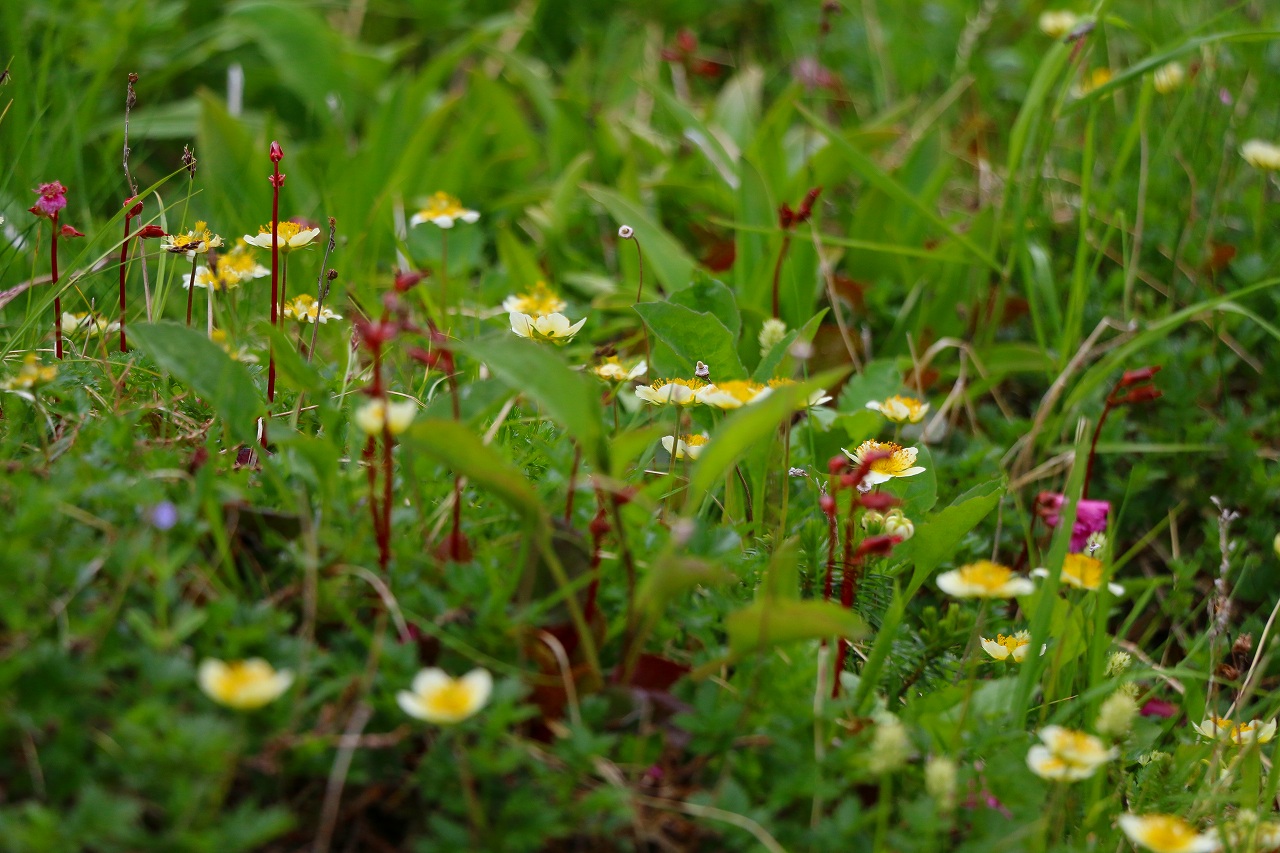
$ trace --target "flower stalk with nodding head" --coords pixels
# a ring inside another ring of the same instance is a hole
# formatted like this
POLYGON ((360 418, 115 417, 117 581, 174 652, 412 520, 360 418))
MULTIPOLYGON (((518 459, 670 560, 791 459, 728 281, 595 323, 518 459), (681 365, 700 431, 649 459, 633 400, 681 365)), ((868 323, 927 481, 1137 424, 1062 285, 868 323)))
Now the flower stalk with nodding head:
POLYGON ((35 191, 39 197, 29 211, 39 217, 49 218, 52 226, 51 250, 51 283, 55 290, 54 305, 54 319, 55 353, 57 359, 62 359, 63 353, 61 322, 61 302, 57 287, 59 278, 58 261, 59 212, 66 206, 66 196, 67 188, 58 181, 54 181, 41 184, 35 191))
MULTIPOLYGON (((273 173, 270 177, 273 193, 271 228, 272 239, 271 244, 271 297, 270 322, 274 329, 278 324, 279 274, 279 247, 278 243, 279 221, 279 195, 286 176, 280 173, 279 164, 284 155, 281 147, 277 141, 272 141, 270 148, 270 158, 273 165, 273 173)), ((269 352, 268 383, 268 401, 274 403, 276 371, 273 344, 269 352)), ((267 447, 267 437, 264 423, 262 438, 262 447, 267 447)))

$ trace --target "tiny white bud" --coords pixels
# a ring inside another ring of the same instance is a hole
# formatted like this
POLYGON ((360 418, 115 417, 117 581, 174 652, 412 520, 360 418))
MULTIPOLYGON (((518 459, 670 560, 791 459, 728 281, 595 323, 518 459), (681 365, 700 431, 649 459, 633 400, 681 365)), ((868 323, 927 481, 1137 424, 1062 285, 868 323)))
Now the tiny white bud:
POLYGON ((634 235, 634 231, 631 226, 623 224, 618 230, 618 236, 622 239, 632 239, 634 235))

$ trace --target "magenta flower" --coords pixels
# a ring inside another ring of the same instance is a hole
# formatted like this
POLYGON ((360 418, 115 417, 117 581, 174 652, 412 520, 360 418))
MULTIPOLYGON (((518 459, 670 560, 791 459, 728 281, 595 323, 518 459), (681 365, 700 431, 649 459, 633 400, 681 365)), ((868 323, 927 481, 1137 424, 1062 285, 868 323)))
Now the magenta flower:
POLYGON ((67 205, 65 195, 68 189, 58 181, 54 181, 40 184, 36 192, 39 196, 34 206, 28 210, 38 216, 53 217, 67 205))
MULTIPOLYGON (((1077 507, 1075 521, 1070 542, 1070 552, 1083 552, 1090 534, 1105 532, 1111 503, 1105 501, 1081 499, 1077 507)), ((1062 507, 1066 499, 1062 493, 1041 492, 1037 497, 1037 512, 1050 528, 1056 528, 1060 521, 1062 507)))

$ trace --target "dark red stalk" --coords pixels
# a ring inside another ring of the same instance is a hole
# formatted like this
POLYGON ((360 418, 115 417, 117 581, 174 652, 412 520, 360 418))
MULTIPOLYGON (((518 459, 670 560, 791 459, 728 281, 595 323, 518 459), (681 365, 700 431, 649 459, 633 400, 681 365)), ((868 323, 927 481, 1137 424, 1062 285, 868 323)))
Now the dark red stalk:
POLYGON ((784 260, 789 251, 791 236, 789 232, 785 236, 775 263, 772 281, 772 317, 777 320, 780 316, 780 274, 784 260))
POLYGON ((55 211, 51 218, 52 228, 51 253, 51 264, 52 284, 55 290, 54 307, 55 349, 56 358, 61 360, 63 356, 60 295, 57 291, 57 284, 59 279, 57 245, 59 229, 58 222, 58 212, 55 211))
POLYGON ((124 237, 121 248, 119 276, 119 314, 120 336, 120 353, 127 352, 126 339, 126 269, 129 247, 131 241, 130 228, 130 223, 132 216, 132 208, 126 210, 124 221, 124 237))
POLYGON ((382 457, 383 475, 382 525, 379 540, 379 547, 380 567, 385 575, 387 571, 391 555, 390 533, 393 480, 393 470, 392 453, 394 442, 389 423, 384 418, 384 427, 382 439, 383 451, 382 457))
MULTIPOLYGON (((278 234, 279 192, 285 177, 280 173, 278 164, 284 155, 277 141, 273 141, 270 150, 270 158, 273 164, 273 173, 270 179, 273 189, 271 231, 272 235, 271 254, 271 298, 270 321, 272 328, 277 327, 277 311, 279 292, 279 257, 278 234)), ((274 403, 276 370, 274 355, 274 347, 272 343, 269 354, 268 383, 268 401, 274 403)), ((266 435, 264 422, 263 446, 266 447, 266 435)))

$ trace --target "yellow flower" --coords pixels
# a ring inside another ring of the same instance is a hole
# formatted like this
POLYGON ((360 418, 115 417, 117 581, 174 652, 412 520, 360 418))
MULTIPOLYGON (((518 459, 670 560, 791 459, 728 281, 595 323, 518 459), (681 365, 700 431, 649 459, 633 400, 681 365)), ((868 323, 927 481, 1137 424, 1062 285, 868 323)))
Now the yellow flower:
POLYGON ((1091 777, 1100 766, 1113 759, 1119 754, 1116 748, 1108 748, 1098 737, 1052 724, 1038 733, 1043 743, 1031 747, 1027 756, 1027 764, 1035 774, 1046 779, 1066 781, 1075 781, 1091 777))
POLYGON ((198 669, 198 683, 202 691, 216 702, 240 710, 252 710, 263 706, 273 701, 285 692, 292 683, 293 675, 289 670, 276 671, 268 662, 260 658, 227 662, 210 658, 202 661, 198 669))
POLYGON ((913 424, 918 423, 923 419, 929 408, 929 404, 920 401, 914 398, 896 395, 881 401, 870 401, 865 404, 866 408, 880 413, 887 419, 896 423, 908 422, 913 424))
POLYGON ((458 723, 472 716, 485 705, 492 691, 492 677, 488 671, 478 668, 457 679, 451 677, 439 668, 427 668, 420 671, 413 680, 410 691, 400 691, 397 695, 397 701, 403 711, 413 717, 429 722, 440 724, 458 723))
POLYGON ((516 295, 508 296, 502 304, 503 310, 509 313, 521 313, 535 317, 548 315, 563 312, 567 306, 566 302, 548 288, 544 281, 538 281, 530 291, 516 295))
POLYGON ((619 383, 632 381, 646 374, 647 370, 647 363, 643 360, 638 361, 635 365, 629 368, 622 365, 617 356, 610 356, 601 363, 591 368, 593 373, 599 378, 607 382, 615 382, 619 383))
POLYGON ((412 399, 393 402, 388 402, 382 399, 374 399, 357 409, 354 414, 353 418, 358 428, 368 435, 380 435, 385 429, 393 435, 400 435, 411 425, 417 410, 417 403, 412 399))
POLYGON ((427 201, 423 208, 410 218, 410 227, 429 222, 445 229, 452 228, 457 220, 468 224, 476 222, 480 216, 478 212, 463 208, 459 199, 442 191, 437 191, 427 201))
POLYGON ((1175 62, 1170 62, 1157 69, 1153 75, 1153 82, 1155 90, 1161 94, 1167 94, 1181 87, 1186 77, 1185 69, 1181 63, 1175 62))
POLYGON ((1046 35, 1053 39, 1059 39, 1063 38, 1077 27, 1080 21, 1079 17, 1070 11, 1060 10, 1050 10, 1042 13, 1038 21, 1039 29, 1046 35))
MULTIPOLYGON (((320 228, 305 229, 297 223, 290 221, 282 221, 277 224, 277 234, 279 242, 279 252, 287 253, 293 250, 307 247, 320 233, 320 228)), ((272 245, 272 223, 260 226, 258 235, 245 235, 243 239, 248 244, 261 248, 270 249, 272 245)))
MULTIPOLYGON (((796 409, 804 409, 823 405, 833 398, 823 389, 818 389, 810 393, 807 398, 797 404, 796 409)), ((763 399, 772 389, 794 385, 796 381, 788 378, 778 378, 769 380, 768 384, 769 388, 757 399, 763 399)))
POLYGON ((1072 87, 1071 93, 1074 98, 1080 98, 1111 81, 1113 75, 1109 68, 1098 68, 1091 71, 1089 75, 1072 87))
POLYGON ((766 385, 748 380, 731 380, 704 386, 696 391, 698 402, 719 409, 736 409, 761 399, 767 390, 766 385))
POLYGON ((676 378, 674 379, 660 379, 647 386, 638 386, 635 390, 636 396, 650 404, 659 405, 671 404, 685 406, 690 406, 700 402, 696 393, 707 385, 699 379, 688 380, 676 378))
MULTIPOLYGON (((676 444, 675 457, 679 459, 688 458, 694 460, 698 458, 710 439, 705 435, 692 435, 684 434, 676 444)), ((663 436, 660 443, 668 453, 672 453, 673 436, 663 436)))
POLYGON ((997 634, 996 639, 979 638, 984 651, 994 659, 1000 661, 1009 661, 1020 663, 1024 662, 1030 643, 1030 633, 1024 630, 1011 635, 997 634))
POLYGON ((855 465, 861 465, 865 456, 873 452, 889 453, 889 456, 877 460, 871 463, 870 468, 863 482, 874 486, 894 478, 914 476, 925 471, 924 467, 914 465, 919 451, 915 448, 905 448, 895 443, 866 440, 852 452, 842 447, 842 452, 851 459, 855 465))
POLYGON ((213 235, 204 221, 196 221, 194 229, 185 234, 176 234, 166 235, 161 244, 161 248, 171 253, 182 254, 189 258, 193 258, 196 254, 206 254, 210 249, 220 247, 223 243, 221 236, 213 235))
POLYGON ((1240 152, 1243 158, 1253 167, 1266 171, 1280 171, 1280 146, 1264 140, 1253 139, 1245 142, 1241 147, 1240 152))
MULTIPOLYGON (((1082 553, 1070 553, 1064 560, 1061 575, 1061 582, 1069 586, 1092 591, 1099 590, 1103 579, 1103 565, 1100 560, 1082 553)), ((1115 583, 1108 583, 1108 588, 1113 595, 1123 595, 1124 587, 1115 583)), ((1038 577, 1047 577, 1051 574, 1047 568, 1041 567, 1033 570, 1031 574, 1038 577)))
POLYGON ((1255 743, 1266 744, 1273 739, 1277 729, 1276 720, 1265 722, 1255 719, 1237 724, 1230 719, 1213 716, 1198 724, 1191 725, 1206 740, 1219 740, 1241 745, 1255 743))
POLYGON ((337 314, 327 307, 320 308, 315 298, 308 294, 302 294, 285 304, 283 312, 285 317, 313 324, 317 322, 323 324, 332 319, 342 319, 342 315, 337 314))
POLYGON ((1189 823, 1179 816, 1163 814, 1139 815, 1128 813, 1119 816, 1118 825, 1134 844, 1157 853, 1211 853, 1221 848, 1219 841, 1210 834, 1201 834, 1189 823))
POLYGON ((1030 579, 1018 576, 1008 567, 986 560, 982 560, 939 575, 936 581, 938 587, 944 592, 955 597, 1008 598, 1029 594, 1034 591, 1034 584, 1030 579))
POLYGON ((22 365, 14 376, 0 384, 0 390, 18 391, 31 389, 54 380, 58 372, 56 365, 40 366, 38 356, 34 353, 28 353, 24 358, 22 365))
POLYGON ((509 316, 510 325, 513 332, 521 337, 548 341, 560 345, 567 343, 572 339, 586 322, 586 317, 574 324, 563 314, 558 313, 536 316, 513 311, 509 316))

